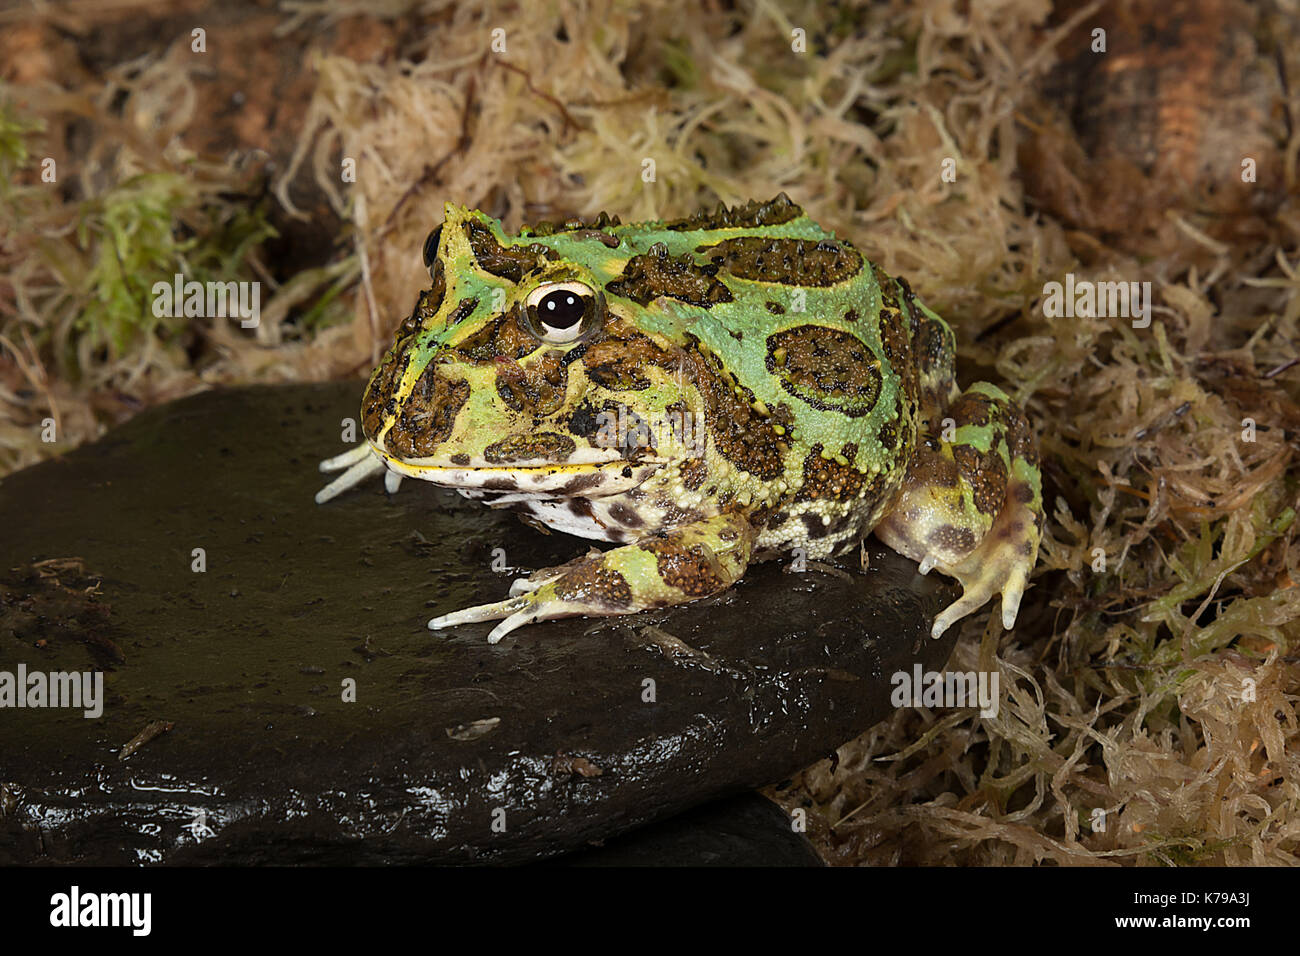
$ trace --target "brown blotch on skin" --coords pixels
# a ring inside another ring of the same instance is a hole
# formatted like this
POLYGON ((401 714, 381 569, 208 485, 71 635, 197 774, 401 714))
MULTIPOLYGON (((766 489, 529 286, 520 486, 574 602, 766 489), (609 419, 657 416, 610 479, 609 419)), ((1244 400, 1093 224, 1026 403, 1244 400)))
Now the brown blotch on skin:
POLYGON ((561 232, 579 232, 597 230, 603 230, 622 225, 621 220, 617 215, 611 216, 602 210, 593 220, 584 220, 578 217, 572 217, 559 223, 543 220, 531 226, 525 225, 520 232, 521 237, 534 236, 548 236, 561 232))
POLYGON ((451 456, 450 461, 454 464, 464 466, 468 466, 471 460, 469 455, 464 453, 458 453, 451 456))
POLYGON ((979 426, 986 426, 992 421, 1002 418, 1005 404, 998 400, 977 392, 965 392, 948 408, 947 415, 953 418, 958 426, 969 424, 979 426))
POLYGON ((768 336, 767 370, 777 376, 788 393, 816 409, 837 411, 852 417, 859 417, 870 413, 879 398, 882 385, 879 359, 866 344, 848 332, 815 325, 804 325, 768 336))
POLYGON ((562 462, 568 459, 576 449, 576 444, 570 436, 546 432, 512 436, 489 446, 484 453, 485 460, 493 464, 505 464, 536 459, 548 462, 562 462))
POLYGON ((768 311, 775 315, 784 315, 786 310, 784 306, 777 302, 770 300, 764 303, 768 311))
POLYGON ((803 209, 792 201, 782 192, 767 202, 751 200, 743 205, 728 207, 721 203, 711 212, 700 211, 690 216, 664 223, 663 228, 675 231, 693 231, 738 228, 755 228, 782 224, 798 218, 804 214, 803 209))
POLYGON ((421 375, 411 392, 402 403, 400 413, 394 425, 385 435, 384 444, 391 452, 404 459, 427 457, 434 454, 437 446, 450 436, 457 414, 469 397, 469 384, 464 381, 451 382, 437 373, 439 366, 432 361, 421 375))
MULTIPOLYGON (((460 342, 452 351, 465 360, 478 363, 491 362, 504 358, 516 361, 524 358, 542 348, 542 344, 521 324, 519 312, 516 308, 492 321, 460 342)), ((477 305, 476 300, 466 300, 477 305)))
POLYGON ((571 415, 567 427, 572 434, 589 439, 599 432, 602 422, 601 415, 602 409, 597 409, 589 400, 584 399, 571 415))
POLYGON ((1013 495, 1016 501, 1022 504, 1028 505, 1034 500, 1035 496, 1034 490, 1029 484, 1022 482, 1017 482, 1015 485, 1013 495))
POLYGON ((877 324, 884 354, 891 367, 899 379, 900 392, 910 402, 916 402, 920 389, 918 368, 911 355, 911 340, 902 315, 897 308, 883 307, 877 324))
POLYGON ((615 249, 621 244, 621 240, 616 236, 604 231, 595 229, 579 229, 572 232, 575 238, 591 240, 599 242, 608 248, 615 249))
POLYGON ((754 236, 740 236, 697 247, 696 252, 706 255, 712 263, 739 279, 806 287, 829 287, 856 276, 862 267, 862 256, 846 241, 827 239, 820 240, 754 236))
POLYGON ((900 305, 909 318, 914 331, 918 322, 925 321, 917 304, 917 296, 910 286, 909 282, 904 276, 899 276, 894 278, 902 292, 900 305))
POLYGON ((733 297, 726 285, 716 278, 716 268, 699 266, 688 253, 673 258, 664 243, 654 243, 644 255, 635 256, 628 260, 621 277, 606 285, 606 293, 633 300, 643 306, 662 296, 673 298, 701 308, 712 308, 715 304, 733 301, 733 297))
POLYGON ((733 381, 716 356, 706 351, 688 351, 688 369, 705 402, 705 421, 718 452, 736 467, 767 480, 777 478, 783 471, 783 451, 786 446, 770 419, 759 414, 750 403, 736 394, 733 381))
POLYGON ((824 523, 821 516, 812 512, 805 512, 799 515, 801 521, 804 525, 809 539, 812 540, 819 539, 827 536, 830 532, 829 526, 824 523))
POLYGON ((794 500, 830 500, 845 501, 857 499, 866 482, 863 474, 850 465, 846 466, 822 457, 823 446, 819 443, 812 446, 803 466, 804 481, 794 500))
POLYGON ((499 367, 496 383, 497 392, 505 404, 513 410, 538 418, 546 416, 558 410, 563 404, 567 387, 567 367, 561 360, 561 353, 551 350, 541 355, 540 359, 525 365, 521 363, 504 363, 499 367))
POLYGON ((397 333, 398 339, 422 329, 427 321, 433 317, 442 305, 446 290, 445 279, 441 259, 435 260, 432 270, 432 288, 421 293, 411 314, 402 324, 397 333))
POLYGON ((643 369, 650 366, 668 369, 677 368, 683 360, 679 351, 662 348, 647 336, 621 320, 616 319, 607 322, 600 335, 589 344, 582 361, 588 376, 595 383, 611 390, 643 390, 651 384, 643 369))
POLYGON ((967 554, 974 549, 977 543, 976 535, 971 529, 950 525, 940 525, 930 532, 927 543, 934 547, 943 549, 951 553, 961 555, 967 554))
POLYGON ((727 583, 715 571, 716 560, 704 545, 698 544, 688 548, 671 539, 656 539, 645 544, 645 548, 655 554, 659 574, 665 583, 680 590, 688 597, 697 598, 716 593, 726 587, 727 583))
POLYGON ((541 266, 544 261, 559 259, 558 253, 546 246, 536 243, 514 246, 502 245, 488 227, 474 219, 470 219, 464 226, 471 250, 480 268, 493 275, 505 278, 514 283, 520 282, 524 274, 541 266))
POLYGON ((947 488, 956 488, 960 480, 960 472, 955 461, 940 453, 938 440, 929 436, 917 449, 909 466, 907 481, 910 486, 929 486, 947 488))
POLYGON ((933 403, 942 403, 948 399, 948 391, 954 380, 954 369, 956 346, 954 333, 946 325, 926 319, 922 322, 913 338, 913 361, 928 399, 933 403))
POLYGON ((663 527, 677 527, 694 523, 703 519, 704 515, 696 509, 684 507, 667 498, 656 501, 662 514, 661 520, 663 527))
POLYGON ((554 585, 557 597, 562 601, 578 602, 601 608, 626 608, 632 601, 632 590, 622 574, 604 565, 602 557, 580 559, 554 585))
POLYGON ((884 355, 896 368, 908 355, 910 347, 909 337, 900 312, 895 308, 882 308, 878 321, 878 326, 884 355))
POLYGON ((643 527, 645 523, 639 514, 630 506, 622 502, 617 502, 609 507, 608 511, 609 517, 626 527, 633 528, 643 527))
POLYGON ((873 264, 873 274, 881 294, 882 310, 891 310, 897 312, 901 311, 898 296, 898 287, 893 277, 878 265, 873 264))
POLYGON ((510 477, 494 477, 485 480, 482 486, 485 490, 502 491, 514 491, 518 490, 518 485, 515 479, 510 477))
POLYGON ((604 482, 601 474, 597 472, 581 474, 572 478, 563 485, 558 493, 562 496, 575 496, 598 486, 604 482))
POLYGON ((680 470, 684 486, 691 490, 698 490, 705 480, 708 474, 707 465, 703 457, 694 457, 689 459, 682 465, 680 470))
POLYGON ((593 507, 589 499, 577 497, 570 500, 568 506, 570 512, 577 516, 584 517, 593 517, 593 507))
POLYGON ((845 311, 844 317, 845 321, 852 323, 856 323, 860 317, 858 312, 855 308, 851 308, 845 311))
POLYGON ((968 445, 952 445, 953 456, 962 475, 971 487, 974 506, 983 514, 992 515, 997 513, 1006 497, 1007 469, 1000 456, 991 453, 985 454, 968 445))
POLYGON ((1040 459, 1034 435, 1021 409, 1012 407, 1006 417, 1006 435, 1010 454, 1013 458, 1021 458, 1031 465, 1037 467, 1040 459))
POLYGON ((361 407, 363 431, 368 438, 374 440, 378 435, 387 417, 396 412, 396 397, 394 393, 405 371, 409 358, 410 351, 415 342, 414 336, 396 342, 383 361, 373 372, 364 393, 361 407))

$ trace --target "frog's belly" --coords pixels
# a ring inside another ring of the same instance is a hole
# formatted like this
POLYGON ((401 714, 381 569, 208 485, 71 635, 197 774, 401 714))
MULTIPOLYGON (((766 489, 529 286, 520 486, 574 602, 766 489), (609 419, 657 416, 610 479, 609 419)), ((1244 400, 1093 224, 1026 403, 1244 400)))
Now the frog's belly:
MULTIPOLYGON (((703 512, 675 505, 658 495, 633 498, 623 494, 601 498, 556 498, 518 493, 495 494, 474 489, 458 489, 462 495, 498 509, 507 509, 533 519, 557 531, 587 539, 617 543, 627 542, 656 531, 677 527, 703 516, 703 512)), ((879 508, 860 502, 824 502, 795 502, 773 512, 758 530, 755 551, 766 556, 798 552, 811 559, 825 558, 855 546, 879 518, 879 508)))

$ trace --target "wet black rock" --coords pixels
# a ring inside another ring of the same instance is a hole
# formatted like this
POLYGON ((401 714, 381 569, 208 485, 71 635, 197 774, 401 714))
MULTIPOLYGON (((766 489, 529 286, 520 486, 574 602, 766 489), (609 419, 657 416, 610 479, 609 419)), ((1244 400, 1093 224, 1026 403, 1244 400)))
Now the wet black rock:
POLYGON ((690 866, 819 867, 825 865, 809 841, 795 831, 783 810, 757 793, 748 793, 704 805, 615 838, 601 845, 561 856, 540 864, 592 867, 617 866, 690 866))
POLYGON ((778 562, 755 566, 730 593, 691 606, 615 619, 550 622, 518 629, 495 647, 485 642, 490 623, 430 633, 431 615, 504 596, 513 575, 576 557, 589 543, 563 535, 545 535, 451 493, 409 480, 389 499, 378 480, 317 507, 318 460, 340 451, 341 420, 356 416, 359 384, 211 391, 144 413, 98 442, 0 481, 0 674, 86 671, 103 675, 103 715, 93 719, 73 709, 0 708, 0 863, 520 862, 579 848, 725 795, 778 781, 887 715, 892 672, 942 666, 952 644, 921 638, 935 612, 956 595, 954 587, 877 546, 867 573, 843 565, 791 573, 778 562))

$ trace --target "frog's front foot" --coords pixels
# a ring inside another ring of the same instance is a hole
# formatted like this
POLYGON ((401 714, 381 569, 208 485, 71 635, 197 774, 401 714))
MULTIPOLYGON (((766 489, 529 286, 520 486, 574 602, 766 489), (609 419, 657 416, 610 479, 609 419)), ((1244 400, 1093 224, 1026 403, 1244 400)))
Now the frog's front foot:
MULTIPOLYGON (((317 504, 323 504, 385 468, 384 460, 374 452, 368 442, 364 442, 342 454, 322 461, 319 467, 322 472, 343 471, 340 475, 317 493, 315 499, 317 504)), ((385 473, 385 487, 390 494, 396 492, 403 476, 390 470, 385 473)))
POLYGON ((489 643, 495 643, 517 628, 531 622, 573 616, 613 616, 689 602, 723 591, 742 576, 751 555, 755 531, 743 515, 726 513, 604 552, 595 551, 555 568, 543 569, 513 583, 507 599, 434 617, 427 625, 433 630, 489 620, 502 620, 489 634, 489 643))
POLYGON ((959 580, 964 594, 935 619, 931 634, 937 638, 952 624, 1001 593, 1003 626, 1008 630, 1014 625, 1020 602, 1037 558, 1043 520, 1038 453, 1024 413, 997 386, 978 382, 936 419, 951 418, 956 426, 949 441, 934 435, 922 437, 908 471, 902 491, 874 532, 890 547, 920 563, 922 574, 934 569, 959 580))

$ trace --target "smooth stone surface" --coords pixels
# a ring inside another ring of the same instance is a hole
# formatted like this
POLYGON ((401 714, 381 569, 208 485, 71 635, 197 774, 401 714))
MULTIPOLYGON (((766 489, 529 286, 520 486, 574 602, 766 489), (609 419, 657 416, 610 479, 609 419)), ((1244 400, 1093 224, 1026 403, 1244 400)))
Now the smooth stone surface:
POLYGON ((875 545, 871 570, 787 572, 777 561, 756 566, 728 593, 693 605, 619 618, 549 622, 518 629, 495 647, 485 643, 489 623, 430 633, 431 615, 505 596, 511 577, 579 555, 590 543, 561 534, 545 535, 450 492, 409 480, 390 499, 377 479, 321 507, 311 497, 325 482, 317 462, 342 450, 339 421, 356 415, 360 383, 212 391, 147 411, 98 442, 3 479, 0 490, 0 671, 102 671, 107 704, 97 720, 66 709, 0 709, 0 862, 182 863, 523 862, 583 846, 719 797, 771 783, 821 757, 888 714, 892 672, 943 666, 953 641, 923 639, 933 615, 956 595, 956 586, 875 545), (158 720, 172 727, 120 760, 124 745, 158 720), (206 572, 191 570, 194 548, 205 550, 206 572), (508 572, 491 570, 496 548, 503 549, 508 572), (356 681, 356 703, 341 700, 348 680, 356 681))

